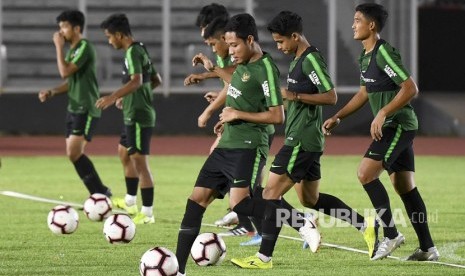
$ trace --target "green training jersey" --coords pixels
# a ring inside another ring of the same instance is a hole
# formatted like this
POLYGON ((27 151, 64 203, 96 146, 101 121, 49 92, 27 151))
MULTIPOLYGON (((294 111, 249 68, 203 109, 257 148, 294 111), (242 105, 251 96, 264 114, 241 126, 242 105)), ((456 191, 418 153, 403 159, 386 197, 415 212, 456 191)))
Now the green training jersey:
POLYGON ((151 84, 151 76, 156 75, 156 72, 153 66, 148 53, 143 44, 139 42, 134 42, 126 51, 123 69, 123 83, 127 83, 130 79, 131 75, 140 74, 142 75, 143 83, 137 90, 123 97, 123 105, 124 125, 132 125, 136 122, 142 127, 154 127, 155 123, 155 111, 152 104, 153 100, 153 96, 151 84))
MULTIPOLYGON (((376 116, 379 110, 391 102, 400 90, 400 85, 410 77, 410 73, 404 68, 399 52, 384 40, 380 39, 377 42, 373 50, 369 53, 362 52, 359 60, 361 73, 360 85, 366 87, 372 112, 376 116)), ((409 103, 385 119, 384 127, 397 127, 399 124, 403 130, 418 130, 418 122, 417 117, 410 103, 409 103)))
POLYGON ((216 55, 216 63, 218 67, 223 68, 230 66, 232 66, 234 63, 232 57, 229 55, 228 55, 224 58, 218 55, 216 55))
MULTIPOLYGON (((216 63, 218 67, 223 68, 234 65, 234 62, 231 56, 229 54, 227 57, 223 58, 218 55, 216 55, 216 63)), ((269 135, 271 135, 275 133, 275 130, 274 125, 270 124, 268 124, 266 128, 269 135)), ((223 81, 221 79, 221 81, 223 85, 223 81)))
MULTIPOLYGON (((305 151, 318 152, 322 152, 324 148, 324 136, 322 132, 322 106, 307 104, 296 101, 290 101, 288 105, 285 134, 286 134, 285 145, 294 147, 299 146, 305 151)), ((326 62, 316 47, 312 46, 306 49, 300 57, 296 58, 291 62, 287 82, 289 91, 304 94, 326 93, 335 87, 334 86, 328 73, 326 62)))
POLYGON ((96 51, 92 44, 87 39, 81 39, 74 48, 70 48, 67 53, 65 59, 66 62, 75 64, 78 68, 76 72, 67 78, 68 90, 68 105, 67 110, 72 113, 77 113, 81 114, 86 113, 93 117, 101 117, 101 110, 95 107, 95 103, 99 97, 99 90, 96 75, 96 51))
MULTIPOLYGON (((282 105, 282 99, 279 86, 279 71, 271 58, 268 54, 264 54, 261 58, 256 61, 246 64, 239 64, 233 74, 228 89, 226 101, 226 106, 242 111, 256 113, 268 111, 269 107, 282 105)), ((224 124, 224 131, 219 142, 218 148, 259 148, 264 154, 268 154, 268 139, 267 124, 259 124, 239 120, 224 124)))

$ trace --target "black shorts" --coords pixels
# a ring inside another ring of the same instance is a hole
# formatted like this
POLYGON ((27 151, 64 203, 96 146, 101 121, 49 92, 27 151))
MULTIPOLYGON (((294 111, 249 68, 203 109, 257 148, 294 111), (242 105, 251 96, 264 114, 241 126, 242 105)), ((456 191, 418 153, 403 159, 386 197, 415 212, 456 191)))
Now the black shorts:
POLYGON ((287 174, 294 183, 298 183, 302 180, 315 181, 321 178, 320 158, 323 152, 315 152, 303 151, 299 145, 295 147, 284 145, 277 154, 271 166, 270 171, 279 175, 287 174))
POLYGON ((96 125, 99 119, 91 116, 87 113, 80 114, 76 113, 67 112, 66 123, 66 132, 65 134, 67 139, 70 135, 83 136, 83 134, 86 141, 91 141, 93 135, 95 131, 96 125))
POLYGON ((383 162, 383 166, 391 175, 393 172, 408 171, 415 171, 414 157, 413 144, 413 140, 416 134, 416 131, 403 131, 400 125, 396 128, 386 127, 382 129, 383 136, 380 141, 373 141, 366 152, 364 157, 383 162))
POLYGON ((142 155, 150 155, 150 147, 153 127, 141 127, 136 123, 133 125, 125 125, 121 134, 119 143, 127 149, 129 156, 137 152, 142 155))
POLYGON ((259 184, 261 168, 265 165, 266 159, 264 155, 257 149, 235 149, 215 148, 211 154, 208 157, 199 173, 198 177, 195 184, 196 187, 202 187, 216 190, 219 194, 218 198, 224 198, 225 194, 228 193, 231 187, 250 187, 251 194, 254 187, 259 184))

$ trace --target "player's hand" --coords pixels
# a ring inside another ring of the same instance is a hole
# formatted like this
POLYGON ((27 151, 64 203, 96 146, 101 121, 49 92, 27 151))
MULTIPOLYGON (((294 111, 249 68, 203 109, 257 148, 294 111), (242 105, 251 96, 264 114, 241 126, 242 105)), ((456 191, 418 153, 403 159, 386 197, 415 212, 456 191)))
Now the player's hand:
POLYGON ((95 106, 100 109, 105 109, 112 105, 116 102, 116 98, 114 96, 110 95, 109 96, 105 96, 100 98, 96 101, 95 106))
POLYGON ((192 74, 187 77, 186 77, 184 81, 184 85, 186 86, 199 83, 200 82, 205 79, 204 78, 201 74, 192 74))
POLYGON ((123 98, 118 98, 115 103, 115 105, 118 109, 122 110, 123 108, 123 98))
POLYGON ((221 122, 224 123, 230 122, 238 119, 239 116, 238 116, 237 112, 238 111, 233 108, 229 107, 224 107, 226 108, 223 108, 222 112, 219 116, 221 122))
POLYGON ((220 121, 218 122, 217 122, 213 129, 214 134, 219 135, 221 135, 222 131, 223 133, 224 128, 224 124, 220 121))
POLYGON ((58 47, 62 48, 64 45, 65 41, 64 36, 58 31, 53 34, 53 41, 56 47, 58 47))
POLYGON ((371 134, 372 139, 376 141, 380 141, 383 135, 382 132, 382 128, 385 121, 386 117, 385 113, 381 110, 380 110, 375 117, 371 124, 370 132, 371 134))
POLYGON ((209 103, 213 102, 217 98, 219 94, 218 92, 214 92, 210 91, 211 92, 207 92, 204 96, 204 97, 209 103))
POLYGON ((288 90, 285 88, 281 88, 281 94, 283 99, 287 99, 288 98, 287 94, 288 96, 288 90))
POLYGON ((334 116, 325 121, 322 126, 322 130, 324 135, 331 135, 331 130, 338 126, 340 122, 340 119, 334 116))
POLYGON ((195 66, 198 64, 203 64, 204 68, 208 71, 211 71, 214 67, 214 65, 210 59, 202 53, 198 53, 200 54, 195 55, 192 61, 193 66, 195 66))
POLYGON ((50 98, 52 97, 52 95, 51 90, 41 90, 38 95, 38 99, 39 97, 40 102, 44 102, 50 98))

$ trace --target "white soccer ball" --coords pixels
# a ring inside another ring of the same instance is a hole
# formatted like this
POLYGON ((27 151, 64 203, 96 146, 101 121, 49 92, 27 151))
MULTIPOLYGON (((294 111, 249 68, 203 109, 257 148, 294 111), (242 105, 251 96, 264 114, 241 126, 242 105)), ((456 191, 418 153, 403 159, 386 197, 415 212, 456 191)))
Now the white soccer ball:
POLYGON ((205 266, 218 265, 222 262, 226 255, 226 245, 221 237, 214 233, 203 233, 198 235, 193 244, 191 250, 191 256, 196 264, 200 266, 205 266))
POLYGON ((84 203, 84 211, 86 215, 90 220, 95 221, 102 221, 111 215, 112 208, 112 204, 110 199, 106 195, 98 193, 93 193, 84 203))
POLYGON ((61 205, 56 205, 49 213, 47 219, 48 226, 51 231, 56 234, 71 234, 77 229, 79 221, 79 216, 76 210, 69 206, 61 205))
POLYGON ((136 230, 136 226, 132 220, 128 215, 124 214, 114 214, 107 218, 104 224, 103 231, 105 237, 107 241, 113 244, 124 243, 129 243, 134 238, 136 230))
POLYGON ((160 275, 167 276, 173 276, 177 275, 179 268, 177 259, 175 254, 168 249, 163 247, 154 247, 145 252, 141 258, 139 269, 142 276, 156 276, 160 275))

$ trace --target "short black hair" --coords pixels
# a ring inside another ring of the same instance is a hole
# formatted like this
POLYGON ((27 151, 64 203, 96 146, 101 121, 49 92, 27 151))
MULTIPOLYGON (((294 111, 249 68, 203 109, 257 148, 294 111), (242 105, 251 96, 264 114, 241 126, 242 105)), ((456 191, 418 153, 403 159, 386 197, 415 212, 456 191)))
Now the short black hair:
POLYGON ((302 18, 297 14, 293 12, 289 11, 281 11, 278 15, 273 18, 268 25, 267 28, 271 33, 277 33, 283 36, 290 37, 294 33, 302 34, 303 29, 302 24, 302 18))
POLYGON ((85 19, 84 15, 81 11, 77 10, 66 10, 56 17, 56 21, 57 23, 64 22, 66 22, 65 21, 70 23, 72 27, 79 26, 82 34, 84 29, 85 19))
POLYGON ((224 16, 229 17, 229 14, 225 7, 225 6, 216 3, 212 3, 212 4, 204 6, 200 11, 197 17, 195 24, 197 27, 204 28, 209 24, 211 23, 213 19, 220 16, 224 16))
POLYGON ((257 42, 259 41, 256 23, 254 18, 250 14, 245 13, 241 14, 237 14, 230 19, 225 27, 225 32, 235 32, 237 37, 242 39, 245 41, 249 37, 247 36, 252 35, 257 42))
POLYGON ((229 21, 229 17, 225 16, 219 16, 212 20, 207 26, 204 31, 203 36, 204 39, 207 39, 211 37, 215 37, 215 36, 224 34, 225 27, 229 21))
POLYGON ((357 6, 356 6, 355 10, 356 12, 360 12, 366 17, 371 20, 375 21, 377 28, 378 32, 381 32, 385 25, 386 21, 388 17, 388 13, 384 6, 374 3, 365 3, 357 6))
POLYGON ((129 21, 126 15, 122 13, 118 14, 113 14, 111 15, 101 23, 100 27, 107 30, 110 34, 114 34, 118 32, 126 36, 132 36, 130 28, 129 21))

